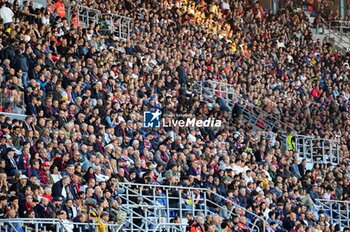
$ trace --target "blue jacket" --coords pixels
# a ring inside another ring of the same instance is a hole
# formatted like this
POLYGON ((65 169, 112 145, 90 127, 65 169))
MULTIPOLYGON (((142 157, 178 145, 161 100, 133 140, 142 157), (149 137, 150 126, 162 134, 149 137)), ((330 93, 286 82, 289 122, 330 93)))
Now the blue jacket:
POLYGON ((30 175, 35 175, 38 180, 39 181, 40 181, 40 177, 39 170, 35 170, 32 166, 30 169, 30 175))

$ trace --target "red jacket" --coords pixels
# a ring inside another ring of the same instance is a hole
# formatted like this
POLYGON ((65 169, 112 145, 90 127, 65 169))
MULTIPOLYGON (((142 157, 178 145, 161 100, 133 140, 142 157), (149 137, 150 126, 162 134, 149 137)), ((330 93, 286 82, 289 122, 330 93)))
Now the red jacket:
POLYGON ((44 184, 48 184, 48 174, 45 170, 41 169, 39 170, 40 178, 40 183, 44 184))
POLYGON ((205 227, 202 225, 198 225, 195 223, 193 223, 190 228, 190 232, 205 232, 205 227))

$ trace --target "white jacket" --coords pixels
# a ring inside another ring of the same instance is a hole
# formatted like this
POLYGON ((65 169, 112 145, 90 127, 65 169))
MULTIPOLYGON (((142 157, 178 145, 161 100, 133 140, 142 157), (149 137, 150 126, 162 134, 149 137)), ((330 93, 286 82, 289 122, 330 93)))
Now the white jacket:
POLYGON ((14 14, 12 10, 4 5, 4 6, 0 8, 0 16, 3 20, 4 23, 11 23, 13 22, 13 18, 14 14))

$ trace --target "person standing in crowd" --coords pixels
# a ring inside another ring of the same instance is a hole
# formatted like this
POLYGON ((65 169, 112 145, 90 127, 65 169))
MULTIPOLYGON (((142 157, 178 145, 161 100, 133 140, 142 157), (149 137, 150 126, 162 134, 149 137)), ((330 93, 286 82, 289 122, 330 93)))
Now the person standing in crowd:
POLYGON ((14 12, 5 4, 7 3, 1 2, 0 5, 0 16, 3 21, 4 27, 5 30, 10 27, 11 23, 13 23, 14 12))

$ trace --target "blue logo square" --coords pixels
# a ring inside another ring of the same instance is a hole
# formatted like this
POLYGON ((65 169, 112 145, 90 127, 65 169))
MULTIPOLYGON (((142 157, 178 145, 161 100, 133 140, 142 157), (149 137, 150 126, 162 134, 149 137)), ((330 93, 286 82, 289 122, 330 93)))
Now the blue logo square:
POLYGON ((159 128, 160 126, 160 120, 161 112, 158 110, 154 112, 146 111, 144 112, 143 125, 146 128, 159 128))

